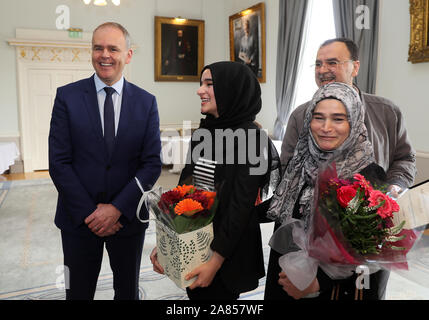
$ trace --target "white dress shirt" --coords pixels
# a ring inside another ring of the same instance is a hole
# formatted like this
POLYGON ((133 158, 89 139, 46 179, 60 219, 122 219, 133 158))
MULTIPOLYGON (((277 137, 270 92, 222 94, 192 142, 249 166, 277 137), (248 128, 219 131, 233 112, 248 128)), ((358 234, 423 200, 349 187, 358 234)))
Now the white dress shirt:
MULTIPOLYGON (((119 80, 111 86, 115 91, 112 95, 112 99, 114 108, 115 126, 115 136, 117 133, 120 116, 122 98, 124 79, 123 75, 120 80, 119 80)), ((102 127, 103 134, 104 136, 104 104, 106 96, 106 92, 103 88, 108 86, 94 73, 94 80, 97 94, 98 104, 100 115, 102 127)))

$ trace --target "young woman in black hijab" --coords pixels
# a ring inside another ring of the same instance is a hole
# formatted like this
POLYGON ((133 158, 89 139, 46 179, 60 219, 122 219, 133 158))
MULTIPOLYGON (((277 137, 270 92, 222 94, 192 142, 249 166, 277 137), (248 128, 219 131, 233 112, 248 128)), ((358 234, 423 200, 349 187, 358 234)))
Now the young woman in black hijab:
MULTIPOLYGON (((190 279, 195 277, 195 281, 186 289, 190 300, 237 299, 241 293, 257 288, 259 280, 265 275, 261 236, 257 212, 255 205, 259 192, 270 180, 271 164, 278 163, 278 156, 266 133, 259 129, 254 121, 262 106, 260 85, 256 77, 247 66, 234 62, 218 62, 207 66, 202 70, 200 86, 197 92, 201 99, 201 113, 206 116, 200 123, 200 127, 193 132, 187 164, 181 174, 179 184, 193 184, 203 187, 213 188, 217 193, 219 201, 213 222, 214 238, 211 244, 213 254, 209 261, 194 269, 186 278, 190 279), (276 157, 274 162, 271 151, 276 157)), ((157 271, 156 263, 153 270, 157 271)))

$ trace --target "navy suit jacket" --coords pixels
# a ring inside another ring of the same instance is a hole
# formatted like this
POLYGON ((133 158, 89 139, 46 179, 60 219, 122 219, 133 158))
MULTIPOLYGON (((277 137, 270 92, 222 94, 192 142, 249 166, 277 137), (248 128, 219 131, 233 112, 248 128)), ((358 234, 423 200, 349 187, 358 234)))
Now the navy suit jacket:
MULTIPOLYGON (((159 116, 155 97, 144 90, 126 81, 124 83, 120 118, 113 152, 109 159, 104 140, 94 79, 90 77, 58 88, 53 108, 49 136, 49 169, 50 175, 58 191, 58 200, 55 219, 55 224, 64 231, 89 236, 92 232, 83 221, 96 209, 98 203, 112 203, 122 214, 119 221, 124 226, 116 235, 129 235, 144 231, 147 226, 136 219, 136 211, 141 194, 134 177, 138 178, 145 190, 149 190, 155 183, 161 173, 159 116)), ((148 212, 144 206, 139 216, 144 219, 148 217, 148 212)))

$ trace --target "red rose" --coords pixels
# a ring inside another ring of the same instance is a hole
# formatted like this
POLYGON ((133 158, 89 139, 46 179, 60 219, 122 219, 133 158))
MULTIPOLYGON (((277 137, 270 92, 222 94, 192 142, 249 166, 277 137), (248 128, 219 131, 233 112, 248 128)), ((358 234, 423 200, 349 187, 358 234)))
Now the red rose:
POLYGON ((337 199, 339 203, 342 207, 346 208, 351 200, 356 196, 357 191, 355 187, 351 186, 344 186, 338 189, 337 190, 337 199))
POLYGON ((374 207, 378 205, 383 201, 384 201, 384 203, 381 207, 377 209, 377 214, 383 218, 384 219, 388 218, 393 217, 393 212, 395 212, 399 211, 399 206, 395 201, 385 194, 378 190, 372 190, 370 194, 369 201, 369 205, 370 207, 374 207))

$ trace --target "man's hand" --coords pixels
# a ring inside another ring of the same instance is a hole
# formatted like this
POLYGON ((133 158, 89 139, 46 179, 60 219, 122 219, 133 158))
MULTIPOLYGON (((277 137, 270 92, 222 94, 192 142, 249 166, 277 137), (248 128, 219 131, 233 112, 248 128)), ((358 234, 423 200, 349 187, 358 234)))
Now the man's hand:
POLYGON ((98 204, 96 210, 84 220, 90 230, 98 236, 102 237, 106 236, 111 235, 117 232, 122 226, 118 220, 122 213, 115 207, 111 204, 98 204))
POLYGON ((224 259, 221 255, 214 251, 210 260, 196 268, 186 275, 185 280, 189 280, 197 276, 197 278, 189 287, 191 290, 197 287, 205 287, 209 286, 212 282, 217 272, 223 263, 224 259))
POLYGON ((96 234, 101 237, 103 237, 110 236, 115 234, 123 227, 121 223, 118 221, 109 229, 102 233, 101 232, 97 233, 96 234))
POLYGON ((317 278, 315 278, 311 284, 310 283, 309 287, 302 291, 295 287, 291 281, 289 280, 284 272, 279 273, 279 278, 278 282, 288 294, 290 296, 294 298, 295 299, 300 299, 308 295, 308 294, 317 292, 321 289, 320 288, 317 278))

